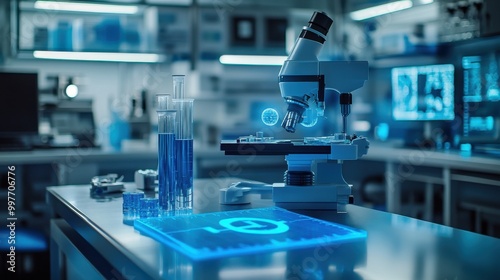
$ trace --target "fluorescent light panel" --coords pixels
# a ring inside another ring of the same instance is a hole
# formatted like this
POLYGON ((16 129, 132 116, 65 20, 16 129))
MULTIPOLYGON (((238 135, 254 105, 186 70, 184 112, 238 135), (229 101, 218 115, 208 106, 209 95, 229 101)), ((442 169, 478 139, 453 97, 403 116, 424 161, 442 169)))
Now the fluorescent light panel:
POLYGON ((228 65, 282 65, 287 58, 287 56, 276 56, 254 55, 222 55, 219 59, 220 63, 228 65))
POLYGON ((408 0, 401 1, 397 1, 368 8, 352 12, 350 14, 351 19, 356 20, 354 21, 359 21, 379 16, 410 8, 413 6, 413 2, 408 0))
POLYGON ((73 52, 51 51, 34 51, 32 55, 36 58, 45 59, 68 60, 91 61, 97 61, 120 62, 133 62, 152 63, 164 61, 165 57, 163 55, 147 53, 119 53, 97 52, 73 52))
POLYGON ((67 2, 45 1, 36 1, 33 6, 37 9, 60 11, 87 12, 92 13, 102 13, 125 14, 136 14, 139 10, 138 6, 128 5, 116 5, 106 4, 84 3, 67 2))

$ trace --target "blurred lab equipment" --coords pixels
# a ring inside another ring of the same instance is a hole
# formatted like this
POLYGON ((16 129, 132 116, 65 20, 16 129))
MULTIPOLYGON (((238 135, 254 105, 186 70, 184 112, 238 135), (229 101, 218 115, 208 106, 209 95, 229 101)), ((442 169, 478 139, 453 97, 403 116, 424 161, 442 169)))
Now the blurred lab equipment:
POLYGON ((72 100, 59 100, 55 102, 50 102, 40 101, 39 139, 36 143, 36 147, 41 148, 83 147, 97 147, 96 128, 92 106, 93 106, 93 100, 74 99, 72 100))
POLYGON ((151 131, 151 123, 149 114, 148 93, 144 88, 140 93, 140 98, 133 97, 131 101, 131 108, 128 121, 130 128, 130 138, 137 140, 149 140, 151 131))
POLYGON ((68 84, 65 86, 64 90, 64 94, 66 97, 71 99, 76 97, 77 96, 79 92, 79 88, 78 87, 74 82, 72 77, 71 76, 68 80, 68 84))
POLYGON ((326 38, 329 29, 333 21, 324 12, 314 12, 308 25, 303 28, 290 55, 284 63, 279 74, 279 84, 281 95, 288 106, 287 112, 282 122, 282 127, 289 132, 295 132, 297 124, 307 121, 306 126, 314 125, 315 119, 324 115, 326 94, 339 94, 340 105, 343 122, 342 132, 330 136, 318 137, 307 137, 302 140, 276 139, 269 137, 241 137, 236 140, 221 141, 221 149, 228 155, 284 155, 289 168, 284 175, 284 183, 273 183, 273 200, 277 206, 290 209, 335 209, 339 212, 345 212, 346 204, 352 202, 351 187, 344 179, 342 173, 342 164, 344 160, 357 160, 368 152, 369 144, 368 140, 360 136, 348 134, 346 118, 350 113, 352 98, 351 92, 361 87, 368 78, 368 63, 364 61, 318 61, 317 57, 326 38))
POLYGON ((129 124, 124 117, 121 116, 120 112, 116 111, 117 110, 112 109, 111 116, 112 121, 109 127, 109 142, 112 148, 116 150, 121 150, 122 146, 122 141, 130 138, 130 128, 129 124))
POLYGON ((154 191, 157 184, 157 181, 156 183, 158 172, 156 171, 151 169, 148 169, 144 170, 137 170, 134 174, 134 181, 135 183, 137 188, 146 191, 154 191))
POLYGON ((386 123, 379 123, 374 129, 376 139, 380 140, 381 141, 385 141, 388 139, 389 133, 389 125, 386 123))
POLYGON ((94 176, 91 180, 91 188, 90 190, 91 194, 99 195, 116 192, 122 191, 124 189, 123 176, 118 177, 118 174, 113 173, 105 175, 99 176, 94 176))

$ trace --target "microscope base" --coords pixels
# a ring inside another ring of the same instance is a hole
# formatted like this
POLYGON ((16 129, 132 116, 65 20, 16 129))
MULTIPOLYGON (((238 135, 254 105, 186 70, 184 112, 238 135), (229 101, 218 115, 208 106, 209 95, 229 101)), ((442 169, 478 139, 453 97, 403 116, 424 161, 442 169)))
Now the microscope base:
POLYGON ((273 200, 277 206, 287 209, 318 210, 337 210, 338 213, 345 213, 346 211, 345 207, 349 202, 349 198, 351 194, 351 185, 324 185, 302 186, 294 186, 286 185, 283 183, 275 183, 273 186, 273 200))

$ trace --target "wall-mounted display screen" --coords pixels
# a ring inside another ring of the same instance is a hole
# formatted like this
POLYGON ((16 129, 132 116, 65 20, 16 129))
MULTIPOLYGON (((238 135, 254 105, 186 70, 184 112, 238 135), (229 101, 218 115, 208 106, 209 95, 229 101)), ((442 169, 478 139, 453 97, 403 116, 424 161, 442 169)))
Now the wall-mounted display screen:
POLYGON ((454 109, 454 65, 450 64, 437 64, 432 65, 401 67, 396 67, 391 70, 392 93, 392 114, 395 120, 415 120, 422 121, 445 120, 453 120, 455 116, 454 109))
POLYGON ((499 52, 492 51, 486 52, 480 55, 462 56, 463 80, 464 87, 463 96, 463 135, 464 141, 483 142, 487 142, 496 141, 500 136, 500 114, 498 110, 500 102, 500 80, 499 76, 500 56, 499 52))
POLYGON ((251 17, 243 16, 235 16, 232 20, 232 33, 231 40, 233 46, 254 46, 256 43, 256 23, 255 18, 251 17))
POLYGON ((288 24, 287 18, 266 18, 265 22, 266 30, 265 28, 266 33, 265 44, 269 47, 285 47, 286 39, 286 31, 288 24))

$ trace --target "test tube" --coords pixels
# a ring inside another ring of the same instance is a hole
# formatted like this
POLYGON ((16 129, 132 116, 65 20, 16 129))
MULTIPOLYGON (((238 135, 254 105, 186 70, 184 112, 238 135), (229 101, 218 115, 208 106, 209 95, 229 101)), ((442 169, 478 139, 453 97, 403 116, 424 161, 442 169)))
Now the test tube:
POLYGON ((158 191, 159 207, 162 214, 167 211, 174 210, 173 206, 175 205, 175 183, 176 179, 175 152, 175 143, 176 111, 167 109, 169 108, 168 102, 170 95, 160 94, 157 97, 158 130, 158 191))
POLYGON ((173 88, 174 94, 173 98, 176 99, 184 99, 184 95, 185 91, 184 87, 185 79, 185 75, 174 75, 172 76, 173 80, 173 88))
POLYGON ((177 213, 185 212, 192 209, 193 203, 193 107, 194 99, 175 99, 172 101, 177 112, 176 133, 175 143, 176 141, 176 170, 177 174, 176 181, 176 202, 175 209, 177 213))

